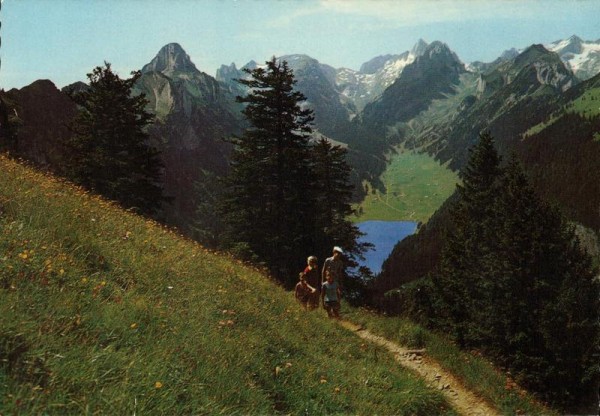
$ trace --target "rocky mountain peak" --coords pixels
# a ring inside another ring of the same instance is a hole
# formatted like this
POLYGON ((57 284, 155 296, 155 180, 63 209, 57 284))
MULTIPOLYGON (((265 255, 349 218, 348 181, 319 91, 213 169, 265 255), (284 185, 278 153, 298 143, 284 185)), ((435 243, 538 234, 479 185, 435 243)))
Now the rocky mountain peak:
POLYGON ((292 70, 296 71, 301 68, 305 68, 311 66, 318 66, 319 62, 315 59, 305 54, 291 54, 289 55, 284 55, 277 58, 277 62, 281 62, 285 61, 292 70))
POLYGON ((416 56, 420 56, 424 54, 426 49, 428 45, 427 41, 426 43, 421 37, 413 47, 410 52, 412 55, 416 56))
POLYGON ((229 66, 225 65, 221 65, 220 69, 232 71, 237 71, 237 67, 236 67, 235 63, 232 62, 229 66))
POLYGON ((519 52, 516 48, 512 48, 507 50, 506 50, 501 54, 500 59, 503 60, 509 60, 514 59, 517 55, 518 57, 519 52))
POLYGON ((548 56, 552 53, 541 44, 534 44, 526 49, 514 59, 514 62, 517 66, 522 67, 533 62, 548 56))
POLYGON ((572 35, 571 37, 542 45, 534 45, 528 48, 518 50, 514 48, 504 52, 500 58, 490 64, 486 64, 483 68, 484 70, 490 67, 494 67, 498 62, 511 60, 518 55, 526 54, 522 60, 532 59, 531 57, 540 56, 548 51, 556 53, 560 58, 573 72, 580 80, 585 80, 591 78, 600 72, 600 39, 596 41, 590 41, 582 40, 578 35, 572 35))
POLYGON ((583 43, 584 43, 582 39, 575 35, 574 35, 569 39, 569 43, 564 51, 569 53, 578 54, 582 53, 583 51, 583 43))
POLYGON ((245 69, 253 70, 257 68, 259 66, 257 62, 253 60, 251 60, 241 68, 242 70, 245 69))
POLYGON ((494 68, 488 72, 481 75, 479 88, 479 92, 487 96, 499 90, 510 90, 514 97, 530 94, 536 89, 545 86, 551 86, 559 90, 565 91, 577 83, 577 80, 561 60, 557 53, 550 51, 540 44, 535 44, 526 49, 512 60, 501 62, 494 68))
POLYGON ((568 54, 581 54, 583 51, 583 45, 584 43, 582 39, 575 35, 565 40, 555 42, 549 45, 549 49, 557 53, 561 56, 568 54))
POLYGON ((66 94, 70 96, 76 95, 77 94, 81 92, 87 91, 88 88, 90 88, 89 85, 83 82, 79 81, 76 82, 68 85, 62 88, 61 91, 66 94))
POLYGON ((359 70, 360 73, 365 74, 375 74, 379 71, 384 70, 388 67, 396 67, 399 69, 395 75, 396 78, 400 73, 402 68, 413 61, 417 57, 423 55, 428 45, 423 39, 419 39, 412 49, 401 54, 390 54, 378 56, 362 64, 359 70))
POLYGON ((445 43, 439 41, 435 41, 425 47, 421 56, 425 56, 431 59, 435 56, 446 57, 459 61, 458 57, 456 55, 445 43))
POLYGON ((438 41, 434 41, 426 47, 422 55, 417 57, 413 64, 404 70, 410 70, 410 72, 419 72, 428 68, 445 68, 444 71, 448 71, 452 73, 456 76, 461 73, 466 71, 464 65, 457 56, 445 43, 438 41))
POLYGON ((189 56, 178 43, 171 43, 162 47, 154 59, 142 68, 142 73, 155 72, 159 72, 169 76, 176 72, 199 72, 198 70, 191 60, 189 56))
POLYGON ((388 55, 381 55, 374 58, 362 64, 359 70, 360 73, 367 74, 374 74, 385 66, 385 64, 392 60, 400 58, 400 55, 386 54, 388 55))
POLYGON ((563 62, 572 70, 579 79, 584 80, 594 77, 600 72, 600 40, 596 41, 585 41, 574 35, 567 39, 556 41, 550 44, 546 45, 547 49, 558 54, 563 62))
POLYGON ((226 66, 228 65, 223 65, 217 70, 216 75, 216 79, 221 82, 228 82, 233 79, 240 77, 241 71, 237 69, 235 63, 230 64, 232 65, 226 66))

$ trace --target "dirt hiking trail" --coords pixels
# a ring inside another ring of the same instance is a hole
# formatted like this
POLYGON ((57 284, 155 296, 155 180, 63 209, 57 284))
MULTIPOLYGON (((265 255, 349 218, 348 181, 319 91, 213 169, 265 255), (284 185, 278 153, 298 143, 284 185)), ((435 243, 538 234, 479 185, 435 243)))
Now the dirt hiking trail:
POLYGON ((413 350, 405 348, 387 339, 372 333, 362 327, 348 321, 340 320, 340 324, 345 328, 354 332, 360 337, 368 341, 384 347, 389 351, 394 354, 395 359, 402 365, 416 372, 432 387, 439 389, 446 397, 454 409, 461 415, 478 416, 486 416, 501 415, 498 411, 492 407, 485 401, 463 386, 458 379, 444 369, 434 360, 424 355, 424 350, 413 350))

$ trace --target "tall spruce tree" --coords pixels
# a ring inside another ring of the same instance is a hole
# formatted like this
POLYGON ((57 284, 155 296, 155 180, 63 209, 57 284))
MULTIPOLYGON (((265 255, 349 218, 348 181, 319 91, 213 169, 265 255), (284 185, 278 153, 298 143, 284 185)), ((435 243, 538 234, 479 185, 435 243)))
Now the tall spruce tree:
POLYGON ((598 377, 597 357, 598 353, 600 299, 599 284, 589 256, 582 251, 573 230, 557 209, 543 202, 535 193, 515 156, 502 169, 490 135, 482 135, 479 143, 473 148, 469 162, 462 175, 463 183, 458 189, 458 201, 452 210, 453 223, 443 251, 440 270, 432 277, 434 302, 440 306, 433 321, 454 335, 462 345, 481 349, 498 362, 510 369, 520 382, 559 405, 572 405, 589 393, 598 377))
POLYGON ((492 249, 490 236, 494 233, 491 222, 493 218, 492 212, 497 192, 498 180, 501 173, 500 164, 501 160, 495 148, 493 137, 488 133, 483 133, 476 145, 469 149, 470 157, 467 164, 460 174, 462 184, 457 185, 458 198, 451 211, 452 223, 446 236, 447 242, 443 249, 440 274, 438 273, 432 278, 443 312, 438 318, 440 325, 450 328, 459 343, 464 346, 479 336, 478 332, 482 327, 472 325, 470 321, 476 318, 472 311, 480 311, 484 300, 481 294, 473 293, 482 289, 486 284, 484 270, 480 269, 481 259, 486 258, 492 249))
POLYGON ((144 110, 148 102, 143 95, 132 96, 132 87, 141 75, 140 71, 132 72, 132 78, 122 79, 113 72, 109 63, 105 63, 105 67, 96 67, 88 76, 90 87, 72 96, 80 107, 79 112, 72 124, 74 136, 65 143, 70 152, 66 167, 67 175, 76 182, 111 199, 118 201, 125 207, 135 209, 148 214, 156 214, 164 200, 160 183, 162 164, 159 158, 159 152, 148 144, 147 126, 153 122, 153 115, 144 110))
POLYGON ((562 405, 573 405, 589 394, 598 379, 599 327, 600 299, 599 284, 589 256, 582 251, 572 225, 568 224, 558 209, 544 202, 536 194, 517 159, 513 155, 501 180, 495 211, 497 249, 494 253, 496 268, 489 288, 487 321, 481 324, 488 326, 490 335, 486 347, 500 357, 503 364, 514 372, 525 385, 545 393, 547 399, 562 405))
POLYGON ((233 137, 234 148, 229 176, 225 180, 225 187, 221 209, 222 217, 226 225, 225 240, 233 251, 249 259, 265 264, 273 275, 289 287, 297 281, 298 271, 303 269, 308 255, 316 255, 321 259, 331 254, 333 245, 341 245, 347 254, 348 265, 352 265, 366 248, 356 240, 361 233, 346 218, 352 211, 350 204, 352 189, 348 182, 350 169, 345 161, 346 151, 323 140, 315 144, 311 143, 313 111, 303 108, 304 96, 294 89, 295 79, 286 61, 279 62, 274 57, 263 67, 245 71, 253 77, 239 81, 250 90, 246 97, 238 97, 238 101, 247 105, 243 112, 251 126, 240 137, 233 137))
POLYGON ((295 83, 292 71, 285 61, 279 62, 273 57, 265 66, 246 71, 253 77, 239 80, 251 92, 245 97, 238 97, 237 101, 246 104, 243 113, 251 125, 241 136, 233 139, 235 147, 232 157, 231 171, 227 181, 224 207, 225 221, 229 227, 227 239, 238 249, 266 264, 274 276, 290 285, 296 278, 293 272, 298 266, 296 260, 299 252, 306 257, 305 249, 310 246, 310 233, 305 232, 310 223, 311 202, 306 193, 312 182, 309 141, 312 130, 310 125, 314 118, 311 110, 301 108, 301 102, 305 101, 305 97, 293 88, 295 83))

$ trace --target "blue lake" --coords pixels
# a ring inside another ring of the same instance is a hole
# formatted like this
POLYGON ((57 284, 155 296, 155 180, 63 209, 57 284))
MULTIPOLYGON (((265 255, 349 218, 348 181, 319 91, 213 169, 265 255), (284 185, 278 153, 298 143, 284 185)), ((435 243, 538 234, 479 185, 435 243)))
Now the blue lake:
POLYGON ((375 247, 365 253, 365 261, 359 264, 369 267, 374 274, 380 273, 382 265, 398 242, 408 236, 414 234, 417 228, 417 223, 409 221, 380 221, 375 220, 371 221, 367 221, 356 224, 360 231, 366 234, 359 239, 359 241, 372 243, 375 247))

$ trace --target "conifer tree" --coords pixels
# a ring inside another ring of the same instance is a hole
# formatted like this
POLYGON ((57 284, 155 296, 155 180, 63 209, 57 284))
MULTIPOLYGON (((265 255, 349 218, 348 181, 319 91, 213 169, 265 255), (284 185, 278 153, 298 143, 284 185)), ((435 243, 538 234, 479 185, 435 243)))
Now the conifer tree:
POLYGON ((279 62, 274 57, 263 67, 245 71, 253 78, 239 81, 251 91, 246 97, 238 97, 238 101, 247 105, 243 112, 251 126, 240 137, 233 137, 234 148, 229 176, 225 180, 225 187, 221 211, 226 228, 225 239, 231 250, 249 259, 265 264, 273 275, 289 287, 297 281, 298 271, 305 267, 307 255, 316 255, 321 259, 329 256, 334 245, 342 246, 346 255, 346 266, 352 266, 365 249, 365 245, 357 242, 360 232, 347 218, 352 211, 351 205, 352 187, 349 183, 350 168, 345 161, 347 151, 324 140, 311 143, 313 111, 303 108, 305 97, 294 89, 295 79, 286 61, 279 62))
POLYGON ((572 404, 590 392, 598 376, 597 358, 598 354, 600 299, 599 284, 589 256, 582 251, 574 232, 557 209, 543 202, 536 194, 514 155, 505 168, 500 167, 491 136, 483 134, 479 143, 473 148, 468 165, 462 175, 463 183, 458 189, 458 202, 454 205, 452 225, 443 251, 440 270, 433 277, 433 301, 440 306, 433 321, 456 337, 462 345, 480 349, 509 369, 523 385, 542 393, 545 398, 562 405, 572 404))
POLYGON ((474 311, 479 311, 483 303, 482 293, 476 294, 485 284, 483 270, 478 267, 491 250, 489 237, 493 234, 491 213, 497 191, 497 182, 501 171, 500 164, 501 160, 495 148, 492 136, 488 133, 483 133, 476 145, 469 149, 470 157, 467 164, 460 174, 462 184, 457 185, 458 198, 451 211, 452 224, 446 237, 447 243, 443 249, 440 273, 433 277, 433 283, 444 311, 440 318, 440 324, 451 328, 460 344, 464 345, 479 336, 477 332, 482 327, 470 325, 469 321, 475 318, 474 311))
POLYGON ((339 146, 335 146, 325 139, 320 139, 311 149, 313 182, 309 190, 313 198, 313 205, 316 209, 315 216, 315 225, 318 229, 323 230, 322 234, 325 240, 319 244, 318 252, 327 252, 334 244, 349 248, 358 235, 349 231, 349 226, 353 225, 347 221, 348 216, 354 213, 349 201, 352 199, 353 187, 348 181, 351 168, 346 162, 346 150, 339 146))
POLYGON ((241 136, 233 139, 235 147, 232 157, 231 173, 228 178, 224 207, 225 221, 229 227, 227 239, 233 243, 234 248, 243 251, 245 255, 265 263, 276 277, 290 284, 298 278, 291 273, 298 265, 296 260, 299 252, 304 257, 304 250, 310 246, 310 239, 305 230, 309 223, 311 203, 306 194, 312 182, 309 143, 313 115, 311 110, 301 108, 300 103, 306 99, 300 92, 294 90, 295 79, 286 61, 279 62, 273 57, 265 66, 247 71, 253 78, 238 80, 251 91, 246 97, 238 97, 238 102, 246 104, 243 113, 251 125, 241 136))
POLYGON ((495 211, 497 249, 494 253, 496 268, 489 287, 487 321, 481 324, 488 326, 490 335, 486 347, 500 356, 503 364, 512 369, 526 385, 547 393, 548 398, 563 404, 570 404, 582 398, 582 393, 589 392, 598 373, 594 355, 600 352, 598 348, 600 301, 599 285, 589 257, 582 251, 572 226, 568 224, 556 208, 542 201, 536 194, 517 159, 513 155, 501 180, 495 211))
POLYGON ((146 127, 153 122, 153 116, 144 109, 148 102, 143 95, 132 96, 132 86, 141 75, 140 71, 132 72, 132 78, 122 79, 113 72, 109 63, 105 63, 105 67, 96 67, 88 76, 89 88, 72 96, 81 109, 72 124, 74 136, 65 143, 70 152, 66 167, 67 175, 76 182, 111 199, 118 201, 127 208, 133 208, 145 213, 152 214, 158 211, 163 200, 162 189, 159 183, 162 165, 158 151, 149 145, 146 127))

